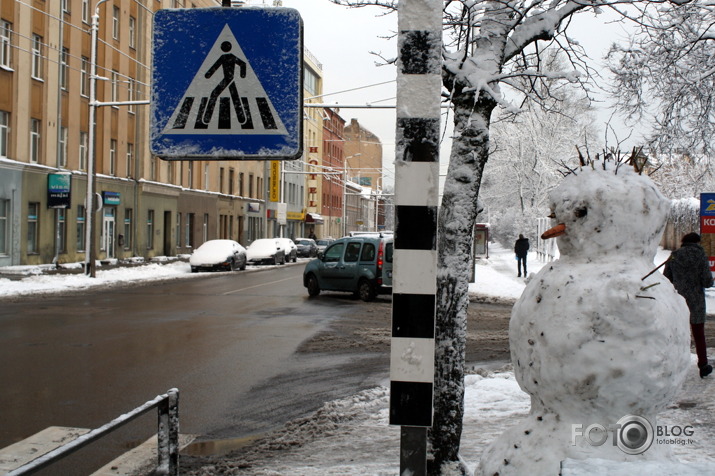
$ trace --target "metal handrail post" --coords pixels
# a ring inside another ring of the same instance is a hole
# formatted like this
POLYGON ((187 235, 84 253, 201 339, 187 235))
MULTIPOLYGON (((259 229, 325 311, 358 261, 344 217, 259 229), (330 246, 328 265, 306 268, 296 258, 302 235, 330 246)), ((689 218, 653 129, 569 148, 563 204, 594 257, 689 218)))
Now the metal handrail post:
POLYGON ((178 410, 179 398, 179 394, 178 389, 173 388, 167 392, 168 398, 162 401, 158 407, 158 459, 157 474, 169 476, 178 476, 179 430, 179 414, 178 410))

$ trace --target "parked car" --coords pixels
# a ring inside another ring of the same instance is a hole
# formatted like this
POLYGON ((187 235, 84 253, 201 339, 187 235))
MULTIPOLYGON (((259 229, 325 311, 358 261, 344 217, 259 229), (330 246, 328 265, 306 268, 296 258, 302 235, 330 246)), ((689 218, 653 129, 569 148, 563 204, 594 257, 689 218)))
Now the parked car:
POLYGON ((392 292, 392 266, 394 245, 392 237, 358 236, 341 238, 330 244, 318 259, 311 260, 306 266, 303 276, 303 282, 310 296, 317 296, 322 290, 351 292, 364 301, 371 301, 379 294, 386 294, 392 292))
POLYGON ((247 261, 246 249, 236 241, 224 239, 218 239, 216 240, 210 240, 204 243, 193 252, 189 259, 189 263, 191 267, 191 272, 220 270, 231 271, 236 269, 245 270, 247 261))
POLYGON ((297 255, 303 257, 313 257, 317 256, 318 247, 314 239, 306 238, 298 238, 294 241, 297 247, 297 255))
POLYGON ((330 238, 323 238, 325 239, 320 239, 316 240, 316 244, 318 249, 318 253, 320 253, 324 252, 328 245, 335 241, 334 239, 330 238))
POLYGON ((297 261, 297 247, 295 243, 289 238, 274 238, 278 240, 283 247, 286 259, 286 261, 290 261, 295 262, 297 261))
POLYGON ((246 250, 247 259, 249 263, 262 264, 285 264, 286 258, 283 245, 275 238, 267 238, 265 239, 256 239, 250 244, 246 250))

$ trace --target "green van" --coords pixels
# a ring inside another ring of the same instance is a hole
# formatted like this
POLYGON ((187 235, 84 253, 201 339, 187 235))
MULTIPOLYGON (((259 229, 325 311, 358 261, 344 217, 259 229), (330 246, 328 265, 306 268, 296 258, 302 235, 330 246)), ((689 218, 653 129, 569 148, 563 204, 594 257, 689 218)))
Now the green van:
POLYGON ((364 301, 371 301, 379 294, 389 294, 392 290, 392 266, 394 245, 393 236, 376 236, 361 236, 345 237, 334 241, 318 257, 307 264, 303 276, 303 282, 310 296, 317 296, 322 290, 351 292, 364 301))

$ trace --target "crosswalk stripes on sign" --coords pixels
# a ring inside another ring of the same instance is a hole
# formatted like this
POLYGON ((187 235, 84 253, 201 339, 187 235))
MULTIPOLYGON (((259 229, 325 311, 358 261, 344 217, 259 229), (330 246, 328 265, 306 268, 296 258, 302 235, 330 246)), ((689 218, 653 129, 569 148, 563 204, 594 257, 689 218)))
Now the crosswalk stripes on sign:
POLYGON ((287 131, 274 107, 229 26, 225 25, 175 109, 162 133, 190 135, 218 134, 285 135, 287 131))

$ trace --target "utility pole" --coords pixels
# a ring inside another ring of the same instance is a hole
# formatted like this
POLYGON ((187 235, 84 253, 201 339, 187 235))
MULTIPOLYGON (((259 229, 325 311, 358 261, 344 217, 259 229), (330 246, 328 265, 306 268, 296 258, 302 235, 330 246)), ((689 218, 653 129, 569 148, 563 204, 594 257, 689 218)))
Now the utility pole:
POLYGON ((434 385, 437 246, 437 229, 441 74, 442 68, 442 0, 401 0, 398 5, 397 114, 395 168, 395 216, 394 261, 390 387, 390 425, 401 425, 400 474, 425 475, 427 458, 427 430, 432 425, 434 385))

